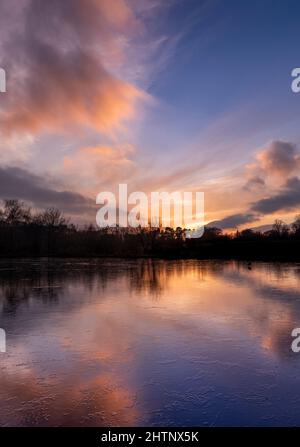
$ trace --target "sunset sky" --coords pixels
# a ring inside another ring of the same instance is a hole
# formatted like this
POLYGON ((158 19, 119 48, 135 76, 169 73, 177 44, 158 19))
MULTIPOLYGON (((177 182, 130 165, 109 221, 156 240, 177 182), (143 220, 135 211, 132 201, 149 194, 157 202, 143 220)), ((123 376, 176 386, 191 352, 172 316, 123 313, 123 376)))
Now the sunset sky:
POLYGON ((7 93, 0 93, 0 198, 17 198, 30 203, 34 208, 59 207, 77 223, 95 221, 96 195, 101 191, 116 191, 119 183, 128 183, 129 191, 205 191, 205 222, 218 221, 220 228, 253 227, 273 222, 277 217, 289 223, 300 210, 300 95, 291 91, 291 69, 300 66, 299 35, 300 2, 296 0, 253 0, 248 2, 231 0, 0 0, 0 67, 5 69, 7 76, 7 93))

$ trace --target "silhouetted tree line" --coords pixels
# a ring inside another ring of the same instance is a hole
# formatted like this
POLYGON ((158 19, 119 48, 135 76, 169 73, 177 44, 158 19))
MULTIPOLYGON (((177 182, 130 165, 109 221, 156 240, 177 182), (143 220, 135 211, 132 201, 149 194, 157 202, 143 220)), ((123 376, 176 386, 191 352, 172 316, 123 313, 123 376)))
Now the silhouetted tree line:
POLYGON ((5 257, 132 257, 162 257, 185 258, 223 258, 296 260, 300 259, 300 215, 296 217, 293 223, 289 226, 280 220, 276 220, 271 230, 263 233, 249 229, 237 231, 233 234, 223 233, 221 229, 209 227, 205 228, 204 235, 198 239, 188 239, 186 230, 181 228, 143 228, 129 229, 117 227, 113 228, 101 228, 91 225, 80 228, 69 221, 58 209, 50 208, 43 211, 34 213, 26 204, 17 200, 5 200, 3 206, 0 210, 0 256, 5 257))

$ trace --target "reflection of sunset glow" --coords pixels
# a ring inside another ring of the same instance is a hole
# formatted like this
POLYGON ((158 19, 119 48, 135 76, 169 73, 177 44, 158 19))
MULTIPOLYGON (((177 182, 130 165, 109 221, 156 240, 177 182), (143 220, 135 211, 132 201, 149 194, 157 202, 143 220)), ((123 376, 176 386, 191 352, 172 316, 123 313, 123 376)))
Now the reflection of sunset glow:
MULTIPOLYGON (((290 333, 300 320, 300 308, 297 297, 298 271, 295 266, 278 268, 267 264, 254 264, 250 271, 245 264, 236 262, 174 261, 167 262, 146 260, 142 261, 129 261, 126 265, 108 261, 62 263, 56 271, 31 271, 30 276, 25 271, 19 279, 1 274, 0 285, 2 316, 7 327, 10 349, 1 360, 1 400, 4 404, 0 411, 0 424, 23 425, 134 425, 146 421, 168 402, 166 395, 158 390, 180 381, 182 387, 186 377, 200 374, 201 384, 218 373, 214 365, 223 364, 223 380, 234 383, 233 367, 225 366, 236 364, 237 371, 249 362, 249 368, 256 368, 256 357, 261 370, 262 363, 274 362, 278 365, 291 359, 289 351, 290 333), (5 319, 14 309, 13 319, 5 319), (197 364, 200 369, 197 374, 193 369, 197 364), (182 361, 178 365, 178 354, 182 361), (26 276, 31 279, 23 281, 26 276)), ((178 386, 169 391, 179 406, 184 396, 174 398, 178 386)))

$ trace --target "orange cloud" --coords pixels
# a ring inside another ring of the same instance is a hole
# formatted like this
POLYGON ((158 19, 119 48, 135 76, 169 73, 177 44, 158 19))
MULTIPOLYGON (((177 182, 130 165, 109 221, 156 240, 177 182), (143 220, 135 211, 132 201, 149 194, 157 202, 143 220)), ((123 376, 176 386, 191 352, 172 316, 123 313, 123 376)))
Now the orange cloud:
POLYGON ((112 188, 117 184, 129 178, 135 173, 136 167, 134 161, 130 158, 134 152, 134 148, 129 145, 125 145, 116 147, 104 146, 99 146, 82 148, 73 154, 64 157, 63 162, 63 176, 68 178, 69 182, 76 181, 76 184, 80 183, 82 189, 91 194, 99 193, 98 188, 112 188))
POLYGON ((264 186, 266 177, 276 183, 284 181, 291 175, 299 172, 300 164, 300 155, 295 144, 280 140, 273 140, 256 154, 256 160, 254 163, 246 165, 246 171, 248 178, 248 182, 246 186, 255 187, 259 187, 264 186))
POLYGON ((94 61, 83 58, 80 76, 62 65, 59 73, 53 73, 47 68, 43 74, 45 75, 37 87, 33 96, 29 92, 22 97, 21 102, 17 103, 18 97, 14 98, 5 110, 0 123, 1 129, 6 135, 20 132, 29 133, 37 133, 42 131, 53 130, 63 131, 75 126, 86 126, 102 132, 107 133, 116 128, 121 126, 124 120, 133 118, 135 114, 135 107, 138 99, 145 99, 146 95, 135 87, 111 76, 94 61))
POLYGON ((43 4, 42 15, 38 2, 29 2, 25 7, 19 32, 10 34, 6 29, 5 40, 6 44, 1 49, 1 57, 5 62, 9 74, 8 91, 1 103, 0 112, 0 131, 4 137, 22 133, 36 134, 45 131, 70 131, 77 127, 89 127, 104 133, 111 133, 114 129, 122 127, 125 121, 134 117, 136 112, 137 102, 148 98, 147 94, 111 71, 124 60, 126 43, 141 27, 125 0, 116 0, 112 2, 105 0, 64 0, 64 2, 54 0, 43 4))

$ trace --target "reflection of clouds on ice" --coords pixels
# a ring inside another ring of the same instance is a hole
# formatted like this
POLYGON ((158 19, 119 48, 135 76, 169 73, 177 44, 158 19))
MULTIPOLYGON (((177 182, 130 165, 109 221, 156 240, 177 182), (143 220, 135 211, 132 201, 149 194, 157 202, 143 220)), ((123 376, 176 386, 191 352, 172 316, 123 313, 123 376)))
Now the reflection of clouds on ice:
MULTIPOLYGON (((272 395, 276 383, 270 386, 270 377, 276 374, 284 379, 291 390, 299 384, 294 372, 299 358, 290 351, 291 330, 300 324, 300 308, 297 291, 299 273, 295 265, 276 266, 271 264, 253 264, 250 272, 246 263, 209 261, 154 261, 150 260, 126 261, 92 260, 62 261, 57 260, 46 262, 28 262, 17 261, 0 270, 0 289, 1 317, 10 336, 10 348, 1 365, 0 373, 1 383, 0 397, 4 405, 0 411, 0 423, 18 425, 129 425, 153 423, 159 420, 166 424, 179 422, 179 414, 190 415, 181 423, 212 421, 218 406, 231 402, 236 394, 244 397, 246 401, 251 393, 258 396, 255 400, 271 403, 282 393, 288 401, 291 392, 280 388, 272 395), (215 389, 222 390, 217 398, 215 389)), ((244 406, 240 409, 236 417, 242 417, 244 406)))

